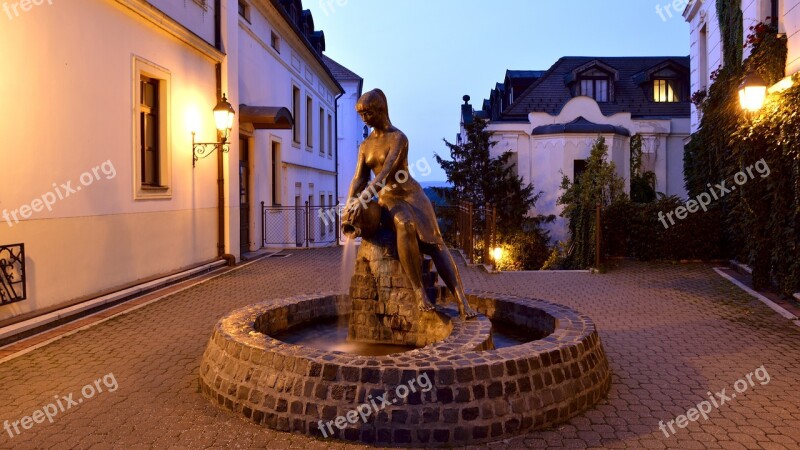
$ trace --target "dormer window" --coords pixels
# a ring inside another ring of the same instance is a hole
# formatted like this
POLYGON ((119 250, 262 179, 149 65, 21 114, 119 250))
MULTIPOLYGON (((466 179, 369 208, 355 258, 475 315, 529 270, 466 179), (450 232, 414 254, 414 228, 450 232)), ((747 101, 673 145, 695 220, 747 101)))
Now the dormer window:
POLYGON ((592 98, 599 103, 608 102, 609 94, 609 81, 607 76, 580 76, 580 90, 579 95, 587 96, 592 98))
POLYGON ((615 82, 619 81, 619 73, 615 68, 599 60, 592 60, 574 69, 564 76, 564 82, 569 88, 572 96, 587 96, 599 103, 615 102, 615 82))
POLYGON ((660 103, 671 103, 680 102, 683 97, 683 87, 679 80, 675 79, 655 79, 653 82, 653 101, 660 103))

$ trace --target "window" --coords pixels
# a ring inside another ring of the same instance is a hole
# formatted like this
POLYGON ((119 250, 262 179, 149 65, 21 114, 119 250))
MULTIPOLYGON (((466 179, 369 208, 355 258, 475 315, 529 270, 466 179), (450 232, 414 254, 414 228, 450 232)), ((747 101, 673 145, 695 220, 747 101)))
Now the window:
POLYGON ((300 90, 297 86, 293 86, 293 117, 295 122, 293 130, 293 142, 299 145, 300 144, 301 122, 300 117, 301 119, 301 97, 300 90))
POLYGON ((271 167, 271 177, 272 199, 272 206, 281 206, 281 193, 282 181, 281 170, 280 170, 282 162, 280 152, 280 143, 276 142, 272 142, 271 167))
POLYGON ((323 108, 319 108, 319 154, 324 157, 325 154, 325 112, 323 108))
POLYGON ((243 0, 239 0, 238 3, 238 14, 247 21, 250 22, 250 14, 249 5, 244 1, 243 0))
POLYGON ((282 52, 281 51, 280 49, 281 43, 280 37, 274 32, 272 32, 271 35, 271 47, 278 53, 282 52))
POLYGON ((171 150, 169 132, 170 102, 170 75, 167 70, 134 56, 134 86, 133 91, 135 108, 133 133, 134 137, 133 151, 134 155, 133 175, 134 185, 134 199, 171 198, 170 180, 171 176, 171 150))
POLYGON ((667 103, 680 102, 682 97, 682 91, 680 82, 678 80, 670 79, 656 79, 653 83, 653 90, 654 94, 653 98, 655 102, 663 102, 667 103))
POLYGON ((586 170, 588 164, 586 160, 574 160, 573 172, 574 174, 573 179, 573 183, 579 183, 580 179, 582 175, 586 170))
POLYGON ((707 52, 708 38, 708 28, 707 24, 700 29, 698 41, 698 55, 697 57, 698 61, 697 65, 698 69, 698 85, 700 90, 707 89, 709 80, 708 65, 708 56, 707 52))
POLYGON ((327 120, 328 125, 327 132, 328 155, 329 159, 333 157, 333 140, 332 136, 333 132, 332 131, 333 127, 332 116, 328 113, 327 120))
POLYGON ((514 88, 512 87, 510 88, 509 97, 509 105, 513 104, 514 100, 514 88))
POLYGON ((580 95, 588 96, 594 99, 598 102, 608 102, 609 95, 608 88, 608 78, 603 78, 594 77, 590 78, 582 78, 580 82, 580 95))
MULTIPOLYGON (((328 204, 329 208, 334 208, 335 206, 333 200, 333 195, 329 193, 328 198, 328 204)), ((329 231, 332 233, 334 230, 334 220, 329 220, 329 231)), ((334 212, 336 211, 331 211, 334 212)))
POLYGON ((308 95, 306 102, 306 145, 308 150, 312 149, 313 147, 313 99, 308 95))
POLYGON ((160 153, 159 124, 161 120, 161 114, 159 106, 159 81, 142 75, 141 79, 140 122, 141 180, 142 186, 160 187, 160 153))
POLYGON ((325 210, 325 195, 320 193, 320 199, 319 207, 322 214, 319 214, 320 219, 320 223, 321 237, 325 238, 327 232, 325 210))

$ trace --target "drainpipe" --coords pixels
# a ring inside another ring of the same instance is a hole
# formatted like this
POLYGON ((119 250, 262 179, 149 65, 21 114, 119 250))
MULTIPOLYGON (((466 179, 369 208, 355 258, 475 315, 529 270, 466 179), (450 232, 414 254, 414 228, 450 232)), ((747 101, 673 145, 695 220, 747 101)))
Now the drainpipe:
POLYGON ((215 23, 215 46, 218 50, 223 51, 222 47, 221 28, 221 0, 215 0, 215 4, 214 9, 215 13, 214 17, 215 23))
MULTIPOLYGON (((225 223, 224 210, 225 202, 224 179, 224 161, 221 147, 217 152, 217 178, 218 196, 218 257, 226 260, 230 266, 235 265, 235 256, 225 253, 225 223)), ((215 46, 219 51, 223 51, 222 30, 221 0, 215 0, 214 5, 215 46)), ((220 62, 215 65, 216 83, 216 91, 217 103, 222 99, 222 66, 220 62)), ((221 141, 221 136, 218 131, 217 138, 217 142, 221 141)))
POLYGON ((338 100, 345 94, 343 93, 335 97, 335 114, 334 120, 335 124, 334 129, 334 135, 335 144, 334 148, 335 154, 335 197, 337 204, 335 217, 336 217, 335 229, 336 237, 336 246, 340 245, 339 232, 340 225, 339 221, 340 221, 338 204, 339 198, 339 160, 338 119, 338 100))

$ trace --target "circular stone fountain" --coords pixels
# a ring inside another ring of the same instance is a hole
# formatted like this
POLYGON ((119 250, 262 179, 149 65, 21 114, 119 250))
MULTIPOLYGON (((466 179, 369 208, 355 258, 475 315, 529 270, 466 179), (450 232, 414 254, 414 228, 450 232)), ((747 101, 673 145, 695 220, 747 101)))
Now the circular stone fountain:
POLYGON ((276 430, 383 445, 422 446, 448 446, 497 440, 560 423, 590 408, 605 395, 610 385, 610 370, 593 322, 587 317, 565 307, 539 300, 468 291, 470 305, 484 315, 473 321, 461 321, 454 309, 441 309, 435 314, 449 334, 429 337, 433 341, 422 348, 384 356, 363 356, 287 343, 270 337, 303 324, 312 328, 322 318, 359 317, 350 295, 326 294, 271 300, 232 312, 217 324, 202 360, 200 382, 203 394, 222 407, 276 430), (500 321, 543 338, 526 343, 494 350, 491 321, 500 321))

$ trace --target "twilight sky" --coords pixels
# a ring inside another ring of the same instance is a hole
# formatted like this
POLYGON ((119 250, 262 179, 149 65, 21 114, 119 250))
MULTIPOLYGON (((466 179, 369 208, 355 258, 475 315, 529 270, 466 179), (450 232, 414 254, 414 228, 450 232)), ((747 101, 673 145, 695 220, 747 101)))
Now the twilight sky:
POLYGON ((689 52, 689 27, 680 14, 672 12, 670 0, 305 0, 302 5, 312 11, 316 28, 325 31, 327 54, 365 79, 364 91, 382 88, 388 97, 392 122, 410 139, 410 165, 425 157, 433 169, 428 177, 416 176, 421 182, 445 180, 446 176, 433 159, 433 152, 450 156, 441 138, 454 142, 458 130, 460 107, 464 93, 470 95, 474 106, 479 107, 497 82, 502 82, 506 70, 546 70, 562 56, 687 56, 689 52))

